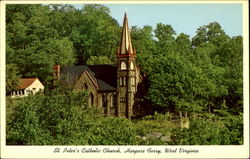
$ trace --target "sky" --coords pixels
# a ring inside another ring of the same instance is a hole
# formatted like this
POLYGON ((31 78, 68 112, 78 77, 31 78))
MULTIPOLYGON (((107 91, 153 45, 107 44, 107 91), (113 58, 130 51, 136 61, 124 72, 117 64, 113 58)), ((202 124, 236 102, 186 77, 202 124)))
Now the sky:
MULTIPOLYGON (((146 25, 153 26, 151 27, 155 28, 157 23, 170 24, 176 32, 177 34, 184 33, 192 37, 196 34, 196 31, 200 26, 207 25, 211 22, 217 22, 221 25, 223 30, 230 36, 242 35, 243 24, 242 23, 242 4, 103 4, 110 9, 111 15, 113 17, 117 20, 120 25, 122 25, 124 13, 126 10, 128 17, 129 26, 135 26, 142 27, 146 25)), ((78 9, 82 8, 82 5, 73 5, 78 9)))

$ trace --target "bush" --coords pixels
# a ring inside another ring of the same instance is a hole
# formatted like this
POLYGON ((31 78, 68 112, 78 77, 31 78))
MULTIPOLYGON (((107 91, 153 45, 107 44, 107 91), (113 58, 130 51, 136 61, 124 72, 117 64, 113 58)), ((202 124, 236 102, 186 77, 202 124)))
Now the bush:
POLYGON ((163 134, 164 135, 170 135, 172 129, 176 127, 172 122, 171 124, 172 115, 168 113, 164 114, 162 114, 155 112, 154 115, 149 115, 145 117, 141 120, 136 121, 134 122, 136 129, 137 134, 141 136, 143 136, 149 133, 155 132, 159 132, 163 134))
POLYGON ((98 121, 98 124, 96 124, 92 127, 91 128, 89 132, 89 144, 92 145, 134 145, 138 144, 139 140, 136 136, 136 130, 133 124, 130 120, 123 118, 113 117, 111 118, 103 118, 102 120, 98 121))
POLYGON ((98 109, 92 108, 88 108, 86 102, 86 92, 77 92, 66 90, 54 90, 43 94, 37 94, 23 98, 17 99, 7 99, 7 126, 6 137, 8 145, 131 145, 138 144, 139 140, 136 136, 136 130, 132 122, 124 118, 108 118, 103 116, 98 109))
POLYGON ((212 118, 214 119, 208 118, 192 118, 190 122, 190 128, 181 130, 177 129, 174 130, 171 137, 173 141, 169 144, 186 145, 221 145, 238 144, 242 144, 243 142, 243 122, 241 117, 237 116, 230 116, 232 117, 220 118, 212 118), (239 120, 234 120, 237 119, 239 120))
POLYGON ((72 144, 85 144, 88 142, 83 139, 83 137, 88 130, 88 125, 92 125, 91 121, 95 121, 95 118, 98 118, 98 115, 92 115, 94 114, 93 110, 89 110, 86 106, 85 97, 86 99, 86 92, 75 92, 67 91, 58 93, 57 89, 47 94, 38 93, 34 95, 23 98, 17 99, 7 99, 7 118, 6 122, 7 128, 6 135, 7 145, 57 145, 72 144), (85 110, 83 107, 85 104, 85 110))
POLYGON ((47 138, 48 132, 44 131, 40 123, 38 108, 42 105, 43 97, 43 96, 39 94, 40 95, 34 96, 29 96, 25 98, 19 99, 7 99, 7 119, 6 136, 7 144, 14 145, 31 145, 41 143, 45 143, 43 144, 47 143, 42 140, 45 138, 47 138))

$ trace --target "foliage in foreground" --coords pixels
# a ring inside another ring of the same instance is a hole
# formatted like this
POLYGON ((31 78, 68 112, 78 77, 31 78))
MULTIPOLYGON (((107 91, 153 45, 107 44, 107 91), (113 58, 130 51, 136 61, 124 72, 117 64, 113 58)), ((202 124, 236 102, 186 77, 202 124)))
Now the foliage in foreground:
POLYGON ((101 115, 98 109, 89 108, 86 101, 86 92, 77 92, 57 90, 43 94, 38 94, 24 98, 16 99, 7 99, 7 129, 6 136, 8 145, 129 145, 138 144, 135 131, 135 128, 129 120, 121 118, 107 118, 101 115))
POLYGON ((189 129, 178 130, 174 130, 172 133, 172 137, 173 141, 169 144, 182 145, 236 145, 243 144, 243 120, 242 115, 234 116, 231 115, 226 117, 220 118, 192 118, 190 122, 191 124, 189 129))
POLYGON ((156 113, 137 121, 131 121, 124 118, 104 117, 98 109, 89 108, 86 101, 86 92, 75 92, 69 91, 56 90, 43 94, 38 94, 24 98, 16 99, 7 99, 7 121, 6 141, 8 145, 156 145, 169 144, 200 145, 243 144, 243 121, 241 116, 233 116, 228 114, 223 117, 213 117, 210 119, 201 118, 191 119, 191 124, 189 129, 180 130, 177 126, 171 123, 172 116, 168 114, 162 114, 156 113), (164 143, 159 139, 143 139, 141 137, 154 132, 159 132, 163 135, 171 136, 172 142, 164 143))

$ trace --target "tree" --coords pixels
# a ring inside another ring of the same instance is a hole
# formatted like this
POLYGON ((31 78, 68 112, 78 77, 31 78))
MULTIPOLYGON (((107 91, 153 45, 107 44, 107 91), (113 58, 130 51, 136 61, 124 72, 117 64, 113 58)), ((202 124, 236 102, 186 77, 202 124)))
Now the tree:
POLYGON ((136 53, 139 57, 146 54, 154 54, 155 52, 155 42, 154 38, 152 34, 153 34, 153 30, 151 26, 144 26, 143 28, 139 28, 135 26, 132 26, 131 31, 131 36, 133 47, 134 48, 136 48, 136 53))
POLYGON ((86 99, 86 92, 73 92, 69 90, 55 89, 44 94, 40 93, 36 93, 35 95, 29 95, 28 97, 17 99, 7 99, 7 106, 8 110, 12 110, 12 112, 7 112, 7 144, 10 145, 37 145, 80 144, 85 144, 88 142, 84 139, 88 129, 87 123, 91 125, 90 121, 94 122, 96 120, 92 117, 98 117, 98 115, 91 115, 93 111, 88 109, 86 99))
POLYGON ((185 129, 181 131, 177 130, 173 131, 171 138, 173 139, 172 143, 169 144, 188 145, 238 145, 243 144, 243 122, 242 117, 241 115, 237 116, 234 116, 230 115, 230 116, 223 118, 219 118, 215 117, 211 118, 197 118, 191 119, 191 124, 189 129, 185 129))
POLYGON ((218 49, 217 55, 219 59, 218 61, 220 61, 218 65, 224 68, 225 68, 226 72, 225 73, 223 82, 228 88, 228 90, 229 94, 224 98, 226 101, 226 105, 230 108, 232 112, 236 113, 244 111, 243 110, 243 40, 241 36, 237 36, 239 37, 233 37, 231 38, 220 47, 218 49))
POLYGON ((209 43, 207 42, 214 44, 212 45, 218 46, 222 43, 228 40, 229 37, 225 34, 224 30, 223 30, 218 22, 213 22, 209 24, 199 27, 196 32, 197 34, 192 39, 192 45, 194 46, 198 46, 203 43, 209 43))
POLYGON ((51 27, 50 15, 50 11, 49 6, 33 4, 31 5, 22 4, 20 5, 7 5, 6 12, 9 13, 6 18, 6 36, 7 34, 6 45, 7 51, 6 55, 7 59, 7 63, 15 63, 19 69, 21 74, 25 77, 37 77, 43 82, 50 78, 53 64, 72 65, 76 61, 72 42, 70 42, 68 38, 61 38, 57 30, 51 27))
POLYGON ((87 63, 88 65, 92 65, 105 64, 112 64, 112 63, 108 58, 107 56, 92 56, 88 59, 87 63))
POLYGON ((181 57, 177 54, 170 54, 166 56, 160 56, 154 61, 154 65, 152 67, 152 71, 149 77, 150 86, 149 88, 148 97, 153 103, 155 105, 159 107, 164 107, 169 110, 176 111, 197 112, 201 112, 204 108, 207 101, 205 100, 209 93, 210 89, 209 80, 202 71, 201 69, 195 66, 188 61, 181 57))
POLYGON ((59 87, 49 91, 45 91, 45 94, 39 93, 18 99, 7 98, 7 102, 6 139, 7 145, 128 145, 137 144, 138 140, 136 136, 136 128, 134 127, 132 122, 127 119, 121 118, 106 118, 101 114, 99 109, 88 107, 87 93, 82 91, 77 92, 59 87))
POLYGON ((115 59, 114 53, 116 49, 118 42, 120 30, 119 26, 117 21, 112 18, 109 14, 109 9, 102 5, 97 4, 93 5, 87 5, 81 10, 81 14, 78 19, 79 23, 80 23, 78 27, 73 30, 69 38, 73 41, 78 60, 77 63, 80 64, 85 64, 91 56, 108 56, 109 60, 114 61, 115 59))
POLYGON ((176 51, 176 46, 175 37, 174 37, 176 34, 174 30, 171 25, 161 24, 163 23, 157 23, 157 24, 156 28, 154 32, 155 32, 155 37, 158 39, 156 44, 158 45, 158 49, 164 50, 167 55, 168 52, 172 52, 176 51))
POLYGON ((11 92, 16 89, 20 82, 20 77, 21 77, 19 73, 18 68, 15 64, 6 64, 6 94, 9 95, 10 95, 11 92))
POLYGON ((50 10, 49 15, 49 20, 51 28, 55 29, 56 30, 58 34, 57 35, 61 38, 68 38, 74 29, 78 27, 80 25, 80 21, 79 20, 81 17, 81 12, 75 8, 74 7, 74 6, 67 4, 51 4, 48 6, 50 10))
POLYGON ((193 55, 192 50, 193 52, 191 42, 189 36, 183 33, 182 33, 178 35, 176 39, 177 50, 177 54, 178 53, 183 56, 188 57, 186 58, 192 59, 192 53, 193 55))

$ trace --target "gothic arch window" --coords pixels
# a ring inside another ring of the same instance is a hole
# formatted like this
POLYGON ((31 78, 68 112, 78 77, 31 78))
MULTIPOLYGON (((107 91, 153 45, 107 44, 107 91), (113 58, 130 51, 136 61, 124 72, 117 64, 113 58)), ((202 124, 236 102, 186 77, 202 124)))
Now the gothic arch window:
POLYGON ((121 63, 121 70, 126 70, 127 68, 127 66, 125 62, 123 60, 121 63))
POLYGON ((125 77, 120 77, 119 80, 120 86, 126 86, 126 84, 127 78, 125 77))
POLYGON ((84 85, 85 90, 86 89, 88 89, 88 87, 86 83, 84 85))
POLYGON ((113 97, 114 99, 113 94, 111 94, 110 97, 110 107, 113 108, 114 106, 113 97))
POLYGON ((134 80, 136 80, 135 77, 131 77, 131 85, 134 86, 135 86, 136 81, 134 80))
POLYGON ((102 96, 102 105, 105 109, 106 108, 108 103, 107 102, 107 97, 104 93, 102 96))
POLYGON ((134 65, 133 61, 131 61, 130 68, 132 70, 134 70, 134 65))
POLYGON ((88 88, 88 87, 86 83, 84 83, 82 89, 83 87, 83 91, 84 89, 87 90, 88 88))
POLYGON ((94 95, 91 93, 90 92, 89 99, 89 105, 92 107, 94 107, 94 95))
POLYGON ((123 86, 123 77, 120 77, 119 82, 120 82, 120 86, 123 86))
POLYGON ((123 86, 126 86, 126 77, 123 77, 123 86))

